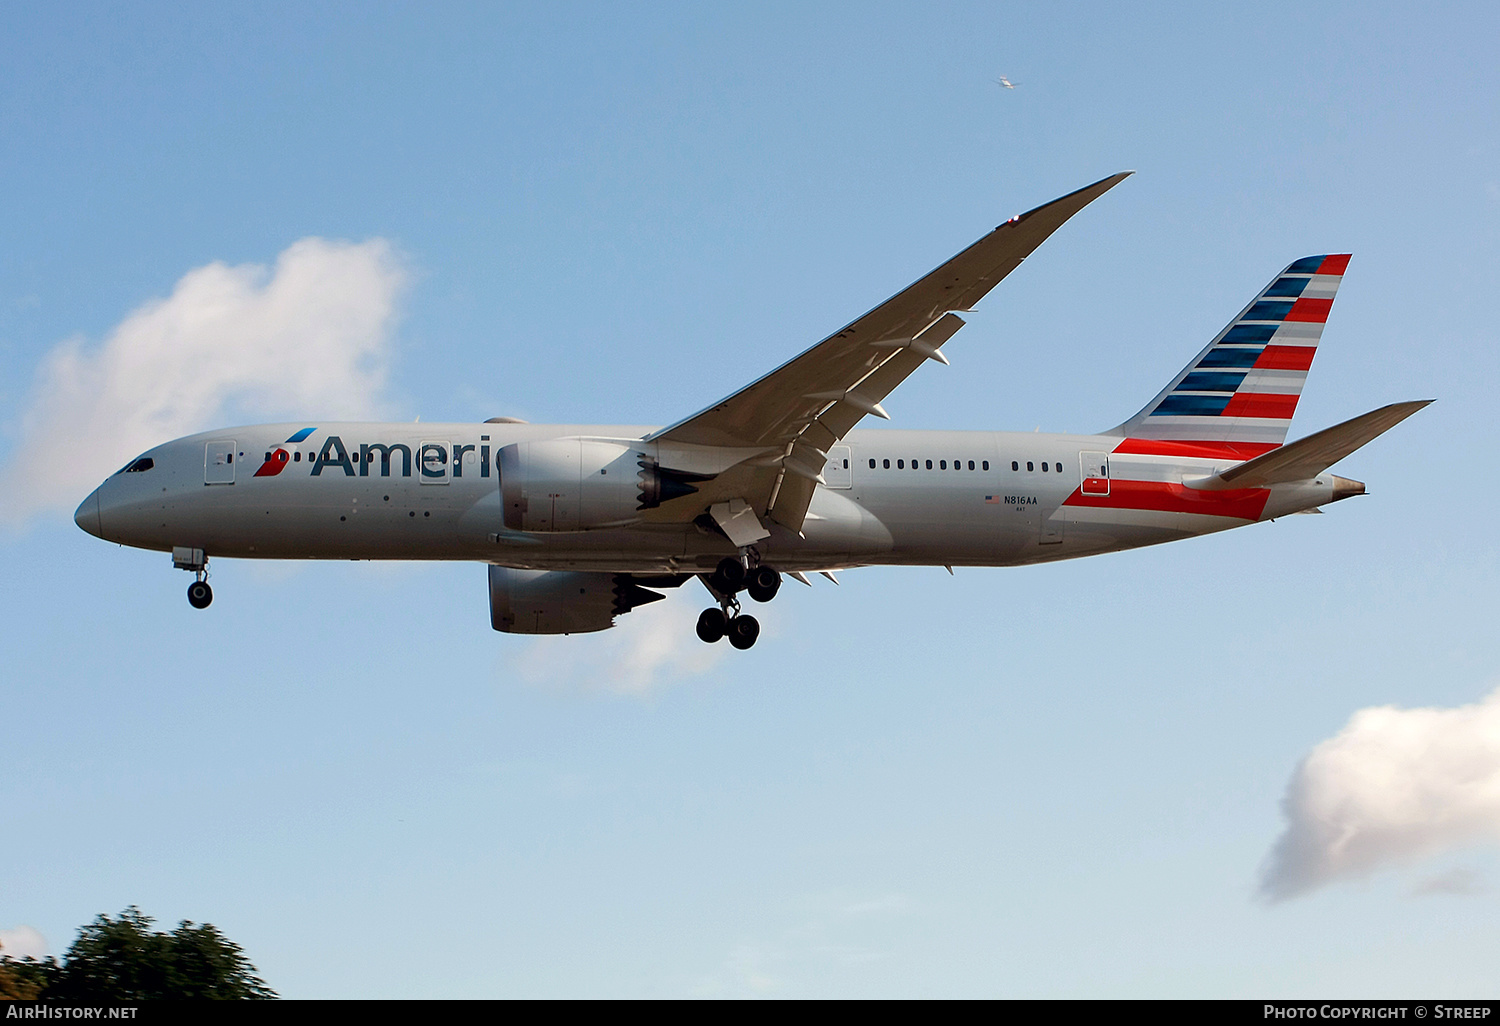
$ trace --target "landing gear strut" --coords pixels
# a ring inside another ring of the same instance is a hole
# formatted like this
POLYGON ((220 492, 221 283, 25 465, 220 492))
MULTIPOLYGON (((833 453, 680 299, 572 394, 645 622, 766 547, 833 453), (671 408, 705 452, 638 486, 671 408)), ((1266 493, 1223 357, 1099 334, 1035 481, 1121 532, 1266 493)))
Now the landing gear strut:
POLYGON ((780 574, 772 568, 758 565, 748 571, 742 559, 725 557, 712 574, 703 579, 720 603, 719 607, 705 609, 698 618, 696 629, 699 638, 709 644, 727 637, 734 649, 745 650, 753 646, 760 633, 760 625, 755 617, 741 613, 736 593, 745 589, 756 602, 767 602, 776 595, 781 583, 780 574))
POLYGON ((197 609, 207 608, 211 604, 213 597, 212 588, 207 584, 208 572, 208 560, 203 550, 186 547, 174 547, 172 554, 174 567, 193 572, 196 579, 187 588, 187 595, 190 605, 197 609))

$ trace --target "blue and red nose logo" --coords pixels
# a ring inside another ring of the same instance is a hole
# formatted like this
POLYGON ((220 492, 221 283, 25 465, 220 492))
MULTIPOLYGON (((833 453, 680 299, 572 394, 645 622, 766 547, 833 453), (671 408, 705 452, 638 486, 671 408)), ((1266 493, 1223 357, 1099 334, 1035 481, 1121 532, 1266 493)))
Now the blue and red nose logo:
MULTIPOLYGON (((264 464, 255 472, 254 477, 270 477, 279 475, 288 463, 290 457, 286 449, 279 447, 267 455, 264 464)), ((316 428, 308 427, 298 431, 288 438, 285 444, 296 444, 304 441, 316 428)))

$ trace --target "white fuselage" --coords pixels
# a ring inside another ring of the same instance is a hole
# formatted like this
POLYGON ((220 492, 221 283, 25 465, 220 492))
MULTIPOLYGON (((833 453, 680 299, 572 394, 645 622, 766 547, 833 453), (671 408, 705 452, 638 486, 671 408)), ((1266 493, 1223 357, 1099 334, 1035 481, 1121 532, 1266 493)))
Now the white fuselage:
MULTIPOLYGON (((162 444, 131 463, 151 467, 116 473, 80 506, 76 520, 88 533, 127 545, 165 551, 186 547, 217 557, 472 560, 519 568, 651 573, 707 571, 737 548, 709 524, 651 522, 648 512, 631 522, 588 530, 508 531, 501 513, 499 451, 512 443, 578 436, 618 445, 628 472, 650 429, 636 426, 332 423, 263 425, 205 433, 162 444)), ((833 448, 799 534, 767 521, 771 536, 758 544, 759 559, 787 572, 876 564, 998 566, 1066 559, 1208 533, 1307 509, 1334 498, 1335 478, 1326 473, 1311 481, 1265 488, 1199 491, 1190 485, 1240 462, 1222 453, 1183 446, 1141 446, 1120 436, 889 430, 853 430, 833 448)))

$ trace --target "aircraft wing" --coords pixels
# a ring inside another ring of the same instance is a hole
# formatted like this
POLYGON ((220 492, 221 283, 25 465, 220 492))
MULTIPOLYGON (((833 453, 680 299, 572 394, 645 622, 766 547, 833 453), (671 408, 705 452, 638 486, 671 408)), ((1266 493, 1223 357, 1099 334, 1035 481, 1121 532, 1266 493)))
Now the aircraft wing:
MULTIPOLYGON (((675 446, 725 448, 760 453, 753 461, 759 473, 728 475, 738 496, 791 529, 799 531, 829 448, 866 415, 887 417, 879 402, 928 358, 946 363, 938 348, 965 323, 952 312, 969 310, 1069 218, 1132 173, 1124 171, 1013 218, 913 284, 784 365, 709 408, 653 434, 646 440, 669 450, 675 446)), ((707 485, 699 490, 709 494, 722 490, 707 485)))

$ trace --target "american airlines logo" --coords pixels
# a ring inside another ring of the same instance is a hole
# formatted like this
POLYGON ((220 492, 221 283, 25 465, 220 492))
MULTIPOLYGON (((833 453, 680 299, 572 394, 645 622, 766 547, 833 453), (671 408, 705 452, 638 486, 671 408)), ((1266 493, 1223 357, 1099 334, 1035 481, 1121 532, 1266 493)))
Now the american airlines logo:
MULTIPOLYGON (((424 442, 419 445, 415 454, 412 447, 403 443, 361 443, 356 451, 351 451, 338 435, 329 435, 315 457, 309 452, 310 476, 320 477, 325 470, 338 469, 347 477, 368 477, 378 458, 378 474, 382 477, 393 477, 393 463, 398 468, 394 476, 411 478, 414 462, 421 478, 434 480, 447 478, 451 459, 453 477, 462 477, 464 455, 479 450, 479 477, 490 477, 490 445, 454 444, 443 442, 424 442)), ((279 446, 268 454, 254 477, 273 477, 279 475, 294 458, 287 449, 279 446)), ((316 429, 309 426, 293 434, 284 445, 294 445, 306 440, 316 429)))
MULTIPOLYGON (((279 447, 272 452, 268 453, 264 463, 255 473, 254 477, 272 477, 280 474, 290 459, 289 454, 286 449, 279 447)), ((285 444, 297 444, 309 437, 316 429, 311 426, 298 431, 288 438, 285 444)))

